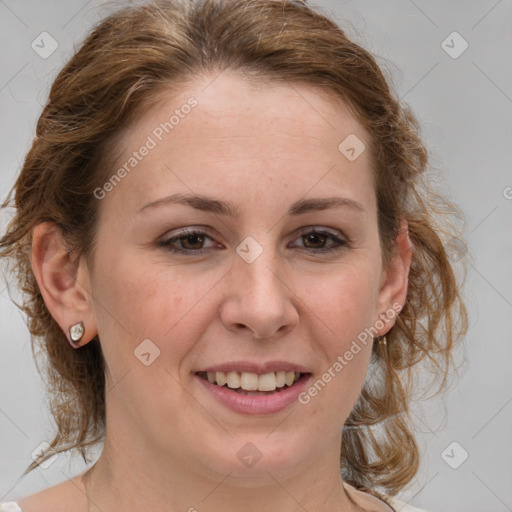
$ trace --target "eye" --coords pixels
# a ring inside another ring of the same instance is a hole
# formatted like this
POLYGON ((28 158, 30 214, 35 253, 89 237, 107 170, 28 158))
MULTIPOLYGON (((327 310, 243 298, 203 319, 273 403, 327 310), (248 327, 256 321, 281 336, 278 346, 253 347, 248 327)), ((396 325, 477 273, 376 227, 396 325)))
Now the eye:
POLYGON ((324 229, 314 228, 302 233, 298 240, 302 241, 302 247, 311 250, 308 252, 319 253, 325 253, 339 250, 349 246, 348 242, 342 238, 337 234, 324 229), (332 243, 327 244, 330 240, 332 243))
MULTIPOLYGON (((205 253, 214 248, 219 248, 215 244, 213 239, 206 232, 193 228, 189 228, 179 232, 174 236, 158 242, 158 246, 176 254, 193 255, 197 255, 205 253), (209 246, 204 245, 209 241, 209 246)), ((292 245, 290 247, 301 247, 312 253, 327 253, 339 250, 349 246, 349 242, 341 237, 335 232, 328 231, 324 228, 313 228, 303 232, 297 240, 302 242, 302 246, 292 245)))
POLYGON ((177 235, 162 241, 158 242, 159 246, 163 247, 172 252, 182 254, 203 254, 209 247, 204 247, 205 242, 209 240, 213 242, 212 238, 205 233, 199 230, 190 228, 180 232, 177 235))

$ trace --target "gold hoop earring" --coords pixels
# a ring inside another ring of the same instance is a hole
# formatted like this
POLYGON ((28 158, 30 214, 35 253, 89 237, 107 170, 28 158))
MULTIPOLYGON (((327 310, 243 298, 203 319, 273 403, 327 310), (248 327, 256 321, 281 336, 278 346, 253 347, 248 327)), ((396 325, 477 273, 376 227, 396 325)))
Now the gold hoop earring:
POLYGON ((82 321, 79 321, 79 322, 73 325, 69 328, 69 334, 71 339, 73 343, 78 343, 82 338, 84 334, 85 330, 85 329, 84 325, 82 321))
POLYGON ((388 356, 387 339, 385 335, 379 338, 379 347, 385 359, 387 360, 388 356))

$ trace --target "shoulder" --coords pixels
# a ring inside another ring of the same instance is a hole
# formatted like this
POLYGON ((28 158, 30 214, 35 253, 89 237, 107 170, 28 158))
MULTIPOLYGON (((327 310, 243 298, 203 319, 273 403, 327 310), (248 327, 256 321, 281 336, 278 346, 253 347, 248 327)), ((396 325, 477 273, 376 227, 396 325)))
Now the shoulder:
POLYGON ((82 489, 81 476, 79 476, 62 483, 28 496, 16 502, 10 502, 19 508, 0 508, 0 512, 79 512, 83 509, 85 497, 82 489))

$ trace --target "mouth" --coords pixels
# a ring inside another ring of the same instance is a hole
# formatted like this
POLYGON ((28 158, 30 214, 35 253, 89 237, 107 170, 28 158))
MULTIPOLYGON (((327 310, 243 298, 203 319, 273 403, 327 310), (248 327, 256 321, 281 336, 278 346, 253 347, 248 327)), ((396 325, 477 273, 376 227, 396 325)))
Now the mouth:
POLYGON ((204 371, 196 372, 197 376, 219 387, 228 389, 241 395, 258 396, 270 395, 282 392, 308 377, 311 374, 292 371, 282 371, 261 373, 230 371, 225 372, 221 371, 216 372, 204 371))

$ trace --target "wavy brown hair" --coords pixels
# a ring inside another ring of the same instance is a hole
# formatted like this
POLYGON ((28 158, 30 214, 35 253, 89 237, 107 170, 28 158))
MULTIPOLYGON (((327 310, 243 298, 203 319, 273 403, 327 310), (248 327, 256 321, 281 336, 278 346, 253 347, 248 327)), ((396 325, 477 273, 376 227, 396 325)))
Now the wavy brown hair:
POLYGON ((408 419, 414 388, 413 367, 426 362, 438 390, 444 386, 453 366, 452 348, 467 330, 466 314, 457 277, 445 243, 463 244, 452 224, 442 215, 459 211, 427 184, 428 154, 420 139, 416 120, 408 108, 399 101, 371 54, 350 40, 333 20, 303 2, 288 0, 209 0, 201 1, 159 1, 123 8, 101 21, 55 79, 47 102, 37 124, 36 135, 19 175, 3 206, 15 208, 14 216, 0 242, 0 255, 10 260, 25 298, 19 306, 26 314, 34 351, 44 356, 51 409, 58 429, 52 445, 57 452, 77 448, 85 458, 86 447, 103 439, 105 423, 105 384, 102 354, 99 337, 75 351, 45 305, 31 267, 31 237, 34 226, 46 220, 55 223, 61 230, 70 250, 85 255, 92 266, 99 200, 92 193, 111 176, 116 143, 125 129, 164 93, 170 94, 199 77, 213 77, 226 69, 253 80, 311 84, 346 102, 371 137, 375 189, 378 203, 378 226, 384 262, 392 257, 401 221, 406 219, 414 248, 406 303, 387 337, 387 345, 374 343, 370 371, 359 400, 344 427, 340 464, 344 480, 361 490, 395 494, 414 478, 420 457, 408 419))

